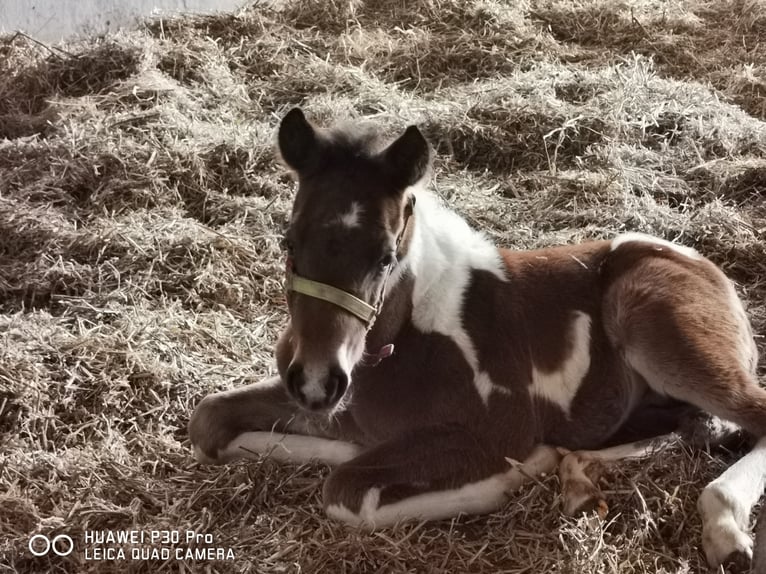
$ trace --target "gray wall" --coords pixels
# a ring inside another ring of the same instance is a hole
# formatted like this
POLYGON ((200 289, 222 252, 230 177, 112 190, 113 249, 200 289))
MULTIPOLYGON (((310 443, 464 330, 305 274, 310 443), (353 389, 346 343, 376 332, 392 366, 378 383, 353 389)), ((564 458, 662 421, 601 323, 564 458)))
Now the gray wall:
POLYGON ((21 30, 42 41, 55 42, 74 34, 99 33, 133 26, 137 19, 156 13, 167 15, 183 12, 207 12, 232 10, 244 4, 247 0, 0 0, 0 34, 21 30))

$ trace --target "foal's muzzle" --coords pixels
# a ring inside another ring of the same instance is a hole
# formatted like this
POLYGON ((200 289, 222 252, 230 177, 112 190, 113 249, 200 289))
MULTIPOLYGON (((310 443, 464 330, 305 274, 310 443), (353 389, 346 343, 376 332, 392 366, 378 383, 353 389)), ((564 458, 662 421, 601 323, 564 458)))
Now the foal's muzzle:
POLYGON ((318 411, 330 408, 339 402, 348 388, 348 375, 337 365, 331 366, 326 376, 321 382, 307 381, 303 366, 294 362, 288 369, 285 376, 286 387, 290 395, 301 405, 309 410, 318 411))

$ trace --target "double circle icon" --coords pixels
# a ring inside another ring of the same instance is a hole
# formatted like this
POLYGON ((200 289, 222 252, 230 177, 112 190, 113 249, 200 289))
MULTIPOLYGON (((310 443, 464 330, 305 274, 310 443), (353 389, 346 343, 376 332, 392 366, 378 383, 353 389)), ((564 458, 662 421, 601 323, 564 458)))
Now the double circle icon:
POLYGON ((51 539, 47 536, 42 534, 36 534, 30 538, 28 545, 30 552, 35 556, 45 556, 52 550, 55 555, 62 556, 67 556, 72 553, 74 546, 73 539, 69 536, 64 534, 60 534, 51 539), (38 540, 42 541, 44 545, 44 549, 40 550, 38 540))

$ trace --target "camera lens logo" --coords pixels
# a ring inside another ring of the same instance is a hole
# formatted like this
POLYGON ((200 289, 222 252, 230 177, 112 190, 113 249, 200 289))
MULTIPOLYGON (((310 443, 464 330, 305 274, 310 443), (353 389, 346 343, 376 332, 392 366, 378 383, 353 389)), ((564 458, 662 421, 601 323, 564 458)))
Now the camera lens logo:
POLYGON ((67 556, 72 553, 74 546, 73 540, 70 536, 63 534, 55 536, 52 540, 44 534, 36 534, 30 538, 28 545, 30 552, 35 556, 46 556, 50 551, 59 556, 67 556))

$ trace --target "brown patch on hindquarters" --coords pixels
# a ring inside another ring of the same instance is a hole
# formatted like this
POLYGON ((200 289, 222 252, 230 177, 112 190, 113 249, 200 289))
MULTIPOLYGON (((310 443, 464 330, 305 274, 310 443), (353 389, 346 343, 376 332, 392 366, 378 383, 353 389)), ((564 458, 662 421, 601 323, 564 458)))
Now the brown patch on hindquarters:
POLYGON ((626 360, 655 391, 694 405, 714 415, 733 421, 756 436, 766 436, 766 391, 757 385, 754 372, 757 357, 751 329, 741 305, 734 297, 733 289, 724 274, 707 260, 691 258, 665 247, 643 242, 626 242, 616 249, 603 268, 609 284, 604 301, 605 328, 615 347, 625 353, 626 360))

